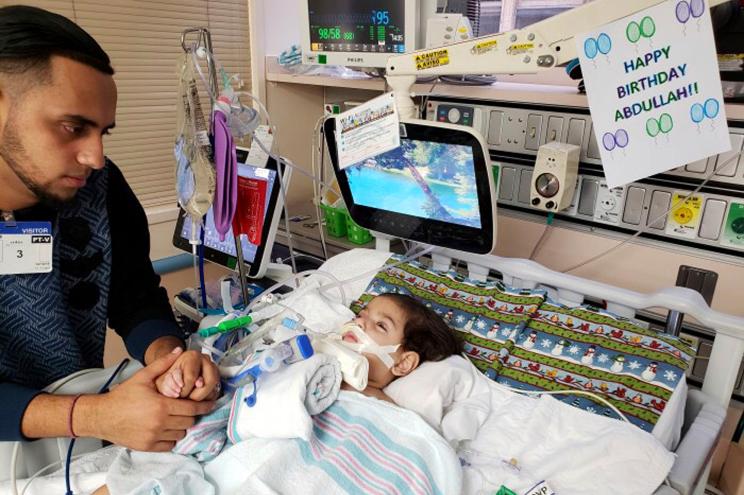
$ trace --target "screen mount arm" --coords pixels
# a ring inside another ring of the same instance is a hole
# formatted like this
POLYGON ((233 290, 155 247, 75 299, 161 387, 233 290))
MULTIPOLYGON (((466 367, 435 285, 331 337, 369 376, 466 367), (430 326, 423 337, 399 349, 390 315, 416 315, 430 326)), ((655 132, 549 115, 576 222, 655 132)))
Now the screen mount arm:
MULTIPOLYGON (((591 31, 609 23, 662 3, 667 0, 595 0, 590 3, 583 5, 523 28, 457 43, 438 48, 432 48, 390 57, 387 62, 386 77, 389 85, 395 93, 395 100, 401 119, 417 119, 416 106, 411 97, 411 89, 417 76, 487 74, 528 74, 562 65, 577 57, 574 36, 580 33, 591 31)), ((724 3, 729 0, 707 0, 710 7, 724 3)))

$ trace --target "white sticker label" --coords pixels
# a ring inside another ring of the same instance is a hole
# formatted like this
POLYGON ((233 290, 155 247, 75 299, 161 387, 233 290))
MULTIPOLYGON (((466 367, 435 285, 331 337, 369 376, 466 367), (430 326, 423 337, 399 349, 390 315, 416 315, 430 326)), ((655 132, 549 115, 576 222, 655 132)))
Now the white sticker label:
POLYGON ((556 492, 551 489, 548 485, 546 481, 542 481, 526 492, 525 495, 556 495, 556 492))
POLYGON ((51 226, 50 222, 0 222, 0 275, 26 274, 37 273, 48 273, 52 271, 53 243, 51 226))
POLYGON ((269 156, 262 148, 271 151, 273 143, 273 136, 268 125, 259 125, 254 132, 254 139, 245 162, 248 165, 252 165, 259 168, 265 168, 268 162, 269 156), (263 148, 256 142, 257 139, 263 147, 263 148))

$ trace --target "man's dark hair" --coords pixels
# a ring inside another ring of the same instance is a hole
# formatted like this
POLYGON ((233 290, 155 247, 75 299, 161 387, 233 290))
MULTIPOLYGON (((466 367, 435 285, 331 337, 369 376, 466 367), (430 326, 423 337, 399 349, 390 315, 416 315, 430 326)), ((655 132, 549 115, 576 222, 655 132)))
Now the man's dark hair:
POLYGON ((0 73, 22 74, 30 70, 38 71, 35 81, 48 81, 50 77, 50 59, 53 55, 62 56, 84 64, 106 74, 113 75, 114 71, 111 65, 109 57, 96 41, 85 31, 72 21, 63 16, 36 7, 15 5, 0 8, 0 73))
POLYGON ((414 351, 419 354, 420 362, 431 361, 440 361, 452 355, 459 354, 462 350, 462 345, 455 333, 444 321, 441 317, 411 296, 395 293, 390 293, 377 296, 392 300, 408 317, 405 325, 402 346, 406 351, 414 351))

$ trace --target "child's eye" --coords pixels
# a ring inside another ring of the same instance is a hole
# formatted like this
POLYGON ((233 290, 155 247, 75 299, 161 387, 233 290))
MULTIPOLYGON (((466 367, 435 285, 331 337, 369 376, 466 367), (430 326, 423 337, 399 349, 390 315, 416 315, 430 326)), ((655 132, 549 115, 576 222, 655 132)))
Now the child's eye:
POLYGON ((380 322, 378 322, 377 325, 381 330, 387 332, 387 329, 384 323, 380 322))

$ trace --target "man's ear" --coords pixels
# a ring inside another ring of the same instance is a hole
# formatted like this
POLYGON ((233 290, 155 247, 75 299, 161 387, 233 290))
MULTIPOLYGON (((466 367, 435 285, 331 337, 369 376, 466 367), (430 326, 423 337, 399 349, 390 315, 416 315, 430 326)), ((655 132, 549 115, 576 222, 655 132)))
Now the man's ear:
POLYGON ((420 357, 418 353, 414 351, 404 351, 398 361, 391 370, 392 374, 397 377, 401 377, 408 374, 418 367, 420 361, 420 357))

